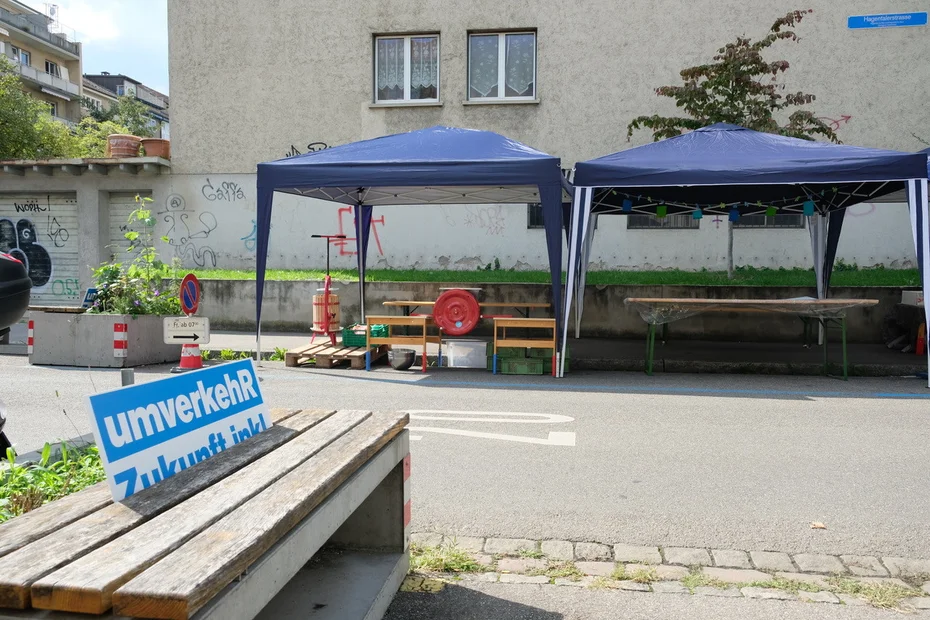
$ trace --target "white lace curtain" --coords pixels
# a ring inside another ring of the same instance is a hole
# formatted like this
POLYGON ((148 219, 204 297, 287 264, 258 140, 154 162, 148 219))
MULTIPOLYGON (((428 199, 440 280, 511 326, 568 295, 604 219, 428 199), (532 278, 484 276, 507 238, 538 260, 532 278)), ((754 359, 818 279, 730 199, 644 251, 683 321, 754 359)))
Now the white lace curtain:
POLYGON ((505 78, 506 84, 505 97, 520 97, 533 96, 535 77, 535 34, 512 34, 506 36, 505 78))
POLYGON ((437 98, 438 92, 438 37, 415 37, 410 39, 410 99, 424 99, 437 98))
POLYGON ((404 38, 383 38, 377 40, 377 78, 378 100, 388 100, 403 99, 404 95, 404 38))
POLYGON ((498 97, 499 71, 499 35, 493 35, 474 35, 470 37, 470 96, 474 98, 498 97))

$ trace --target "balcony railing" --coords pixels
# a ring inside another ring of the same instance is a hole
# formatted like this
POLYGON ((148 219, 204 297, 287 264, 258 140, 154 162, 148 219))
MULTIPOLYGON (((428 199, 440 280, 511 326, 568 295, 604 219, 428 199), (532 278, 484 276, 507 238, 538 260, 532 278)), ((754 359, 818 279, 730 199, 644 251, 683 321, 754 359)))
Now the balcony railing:
POLYGON ((43 16, 31 16, 16 14, 4 9, 0 8, 0 23, 5 23, 17 29, 25 31, 34 36, 43 40, 48 43, 66 51, 75 56, 79 55, 79 45, 70 41, 63 34, 53 33, 49 31, 47 18, 43 16))
POLYGON ((45 86, 59 90, 76 97, 80 96, 80 85, 71 82, 60 77, 49 74, 27 65, 19 64, 20 72, 23 79, 41 86, 45 86))

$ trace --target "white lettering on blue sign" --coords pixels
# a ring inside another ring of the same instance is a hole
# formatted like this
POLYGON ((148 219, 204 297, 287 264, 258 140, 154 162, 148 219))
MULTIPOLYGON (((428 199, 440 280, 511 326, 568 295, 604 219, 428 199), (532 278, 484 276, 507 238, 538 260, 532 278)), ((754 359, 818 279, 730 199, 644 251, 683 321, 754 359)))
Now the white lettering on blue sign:
POLYGON ((848 28, 854 29, 898 27, 919 26, 924 26, 928 24, 928 12, 914 12, 912 13, 901 13, 868 15, 852 16, 848 17, 848 28))
POLYGON ((160 380, 126 387, 88 397, 95 436, 114 499, 118 501, 173 475, 268 428, 271 424, 251 358, 160 380))

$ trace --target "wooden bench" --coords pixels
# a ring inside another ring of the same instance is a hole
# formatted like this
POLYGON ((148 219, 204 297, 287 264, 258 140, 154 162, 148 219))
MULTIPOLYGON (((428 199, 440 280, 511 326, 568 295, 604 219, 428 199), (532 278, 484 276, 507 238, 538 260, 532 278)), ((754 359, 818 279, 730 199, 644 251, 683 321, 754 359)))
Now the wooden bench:
POLYGON ((493 374, 497 374, 498 347, 533 348, 543 348, 552 350, 552 376, 557 376, 558 370, 556 366, 557 336, 556 324, 554 319, 534 318, 494 318, 494 332, 492 370, 493 374), (531 329, 538 330, 542 329, 551 330, 551 336, 544 338, 507 338, 507 328, 531 329))
MULTIPOLYGON (((441 336, 428 334, 429 328, 434 325, 431 317, 423 315, 417 316, 366 316, 366 348, 369 352, 374 345, 402 345, 419 347, 422 351, 422 371, 427 372, 427 343, 433 343, 440 344, 439 357, 441 365, 441 336), (401 326, 405 328, 414 327, 419 329, 421 333, 414 335, 395 335, 392 329, 396 326, 401 326), (378 324, 386 325, 388 329, 388 335, 384 337, 372 337, 370 326, 378 324)), ((366 369, 371 370, 371 354, 366 352, 366 369)))
POLYGON ((407 572, 410 510, 408 415, 362 411, 272 410, 273 427, 118 503, 112 502, 105 481, 0 524, 0 619, 68 619, 95 617, 233 620, 251 618, 381 618, 407 572), (317 554, 326 542, 348 549, 339 555, 317 554))

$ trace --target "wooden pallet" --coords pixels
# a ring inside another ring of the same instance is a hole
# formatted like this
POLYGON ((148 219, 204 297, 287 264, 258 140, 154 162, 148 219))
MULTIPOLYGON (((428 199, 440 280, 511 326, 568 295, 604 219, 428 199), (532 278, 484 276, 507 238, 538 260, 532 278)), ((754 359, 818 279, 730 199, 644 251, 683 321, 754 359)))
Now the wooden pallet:
MULTIPOLYGON (((365 347, 343 347, 339 345, 333 346, 329 344, 317 344, 291 350, 286 353, 285 362, 287 367, 298 367, 313 362, 318 368, 330 368, 343 362, 349 362, 352 369, 365 369, 365 347)), ((386 355, 389 347, 385 345, 371 349, 371 358, 372 362, 386 355)))

